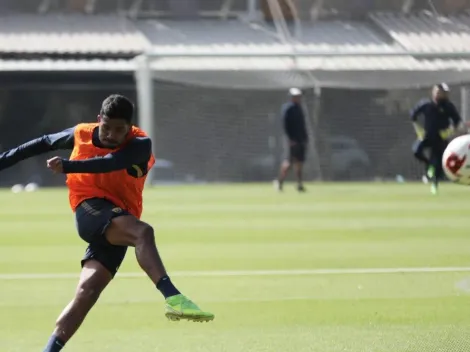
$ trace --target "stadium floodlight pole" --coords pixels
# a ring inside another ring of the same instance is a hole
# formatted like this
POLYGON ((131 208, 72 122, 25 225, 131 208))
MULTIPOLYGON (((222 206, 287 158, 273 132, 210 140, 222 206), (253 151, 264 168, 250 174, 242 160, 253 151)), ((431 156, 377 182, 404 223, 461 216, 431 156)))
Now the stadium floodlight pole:
MULTIPOLYGON (((154 102, 153 104, 154 95, 152 71, 150 65, 150 59, 147 55, 143 54, 135 58, 136 66, 135 77, 136 81, 137 95, 138 124, 149 136, 153 140, 152 147, 153 151, 155 155, 155 129, 154 118, 155 120, 154 111, 154 102)), ((146 181, 147 184, 151 184, 155 170, 150 169, 146 181)))
POLYGON ((248 19, 251 21, 255 21, 257 18, 258 0, 247 0, 248 15, 248 19))
POLYGON ((463 121, 466 122, 468 121, 468 98, 469 91, 467 86, 464 85, 460 87, 461 103, 460 111, 463 121))
POLYGON ((318 172, 318 178, 321 182, 324 179, 325 175, 322 165, 320 155, 318 152, 319 148, 320 141, 318 139, 317 129, 319 125, 319 121, 321 113, 322 91, 322 87, 318 82, 313 88, 313 94, 314 98, 312 102, 312 107, 311 122, 313 125, 311 131, 312 137, 312 141, 309 145, 310 150, 314 156, 314 163, 316 168, 318 172))

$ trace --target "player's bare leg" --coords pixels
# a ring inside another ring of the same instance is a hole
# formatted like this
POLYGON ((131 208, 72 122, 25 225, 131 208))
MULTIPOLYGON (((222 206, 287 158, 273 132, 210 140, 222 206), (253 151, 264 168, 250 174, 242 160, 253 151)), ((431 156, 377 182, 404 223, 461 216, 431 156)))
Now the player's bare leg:
POLYGON ((297 188, 299 192, 304 192, 306 191, 303 184, 303 163, 299 161, 295 161, 294 163, 294 167, 295 173, 297 180, 297 188))
POLYGON ((112 275, 105 267, 95 260, 90 260, 84 263, 74 298, 66 307, 62 312, 56 322, 56 327, 48 344, 43 352, 59 352, 75 333, 81 325, 90 310, 97 301, 100 295, 112 279, 112 275))
POLYGON ((167 275, 166 270, 158 252, 155 241, 154 231, 152 227, 132 216, 121 216, 113 219, 110 225, 105 232, 105 236, 109 243, 114 245, 135 247, 135 252, 138 263, 156 286, 161 278, 167 275))
POLYGON ((156 246, 153 227, 139 220, 132 216, 128 215, 114 218, 104 234, 109 243, 120 246, 130 246, 135 247, 135 252, 138 263, 165 298, 167 305, 167 309, 166 316, 172 320, 188 319, 194 321, 209 321, 215 319, 212 313, 202 311, 192 302, 180 293, 180 291, 174 286, 167 273, 156 246))
POLYGON ((288 173, 289 172, 291 167, 291 163, 287 160, 285 160, 281 165, 281 166, 278 178, 276 181, 276 186, 279 191, 282 191, 283 189, 283 185, 288 173))

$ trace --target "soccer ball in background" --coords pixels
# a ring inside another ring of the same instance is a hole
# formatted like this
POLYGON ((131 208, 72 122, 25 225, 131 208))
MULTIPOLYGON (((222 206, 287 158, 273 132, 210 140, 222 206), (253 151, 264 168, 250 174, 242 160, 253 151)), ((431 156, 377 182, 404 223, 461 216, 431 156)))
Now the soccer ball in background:
POLYGON ((470 185, 470 135, 463 135, 452 140, 448 145, 443 155, 442 164, 445 174, 451 181, 465 185, 470 185))

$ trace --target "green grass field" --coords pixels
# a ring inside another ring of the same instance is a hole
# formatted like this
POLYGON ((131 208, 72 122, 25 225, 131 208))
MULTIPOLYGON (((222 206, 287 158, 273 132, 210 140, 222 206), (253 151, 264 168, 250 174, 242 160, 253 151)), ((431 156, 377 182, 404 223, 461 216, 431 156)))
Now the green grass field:
MULTIPOLYGON (((311 184, 307 194, 298 195, 290 184, 283 195, 275 193, 270 185, 159 187, 146 190, 144 219, 155 227, 160 251, 176 285, 204 308, 217 314, 215 321, 208 324, 167 321, 163 314, 163 299, 147 278, 139 274, 116 277, 78 333, 64 349, 68 352, 155 352, 367 352, 470 351, 470 188, 444 184, 438 197, 432 197, 425 186, 417 184, 311 184)), ((9 191, 0 192, 0 352, 41 352, 51 332, 56 318, 73 294, 85 245, 75 233, 73 216, 68 207, 66 191, 45 189, 34 193, 13 194, 9 191)), ((141 273, 131 249, 121 269, 121 273, 141 273)))

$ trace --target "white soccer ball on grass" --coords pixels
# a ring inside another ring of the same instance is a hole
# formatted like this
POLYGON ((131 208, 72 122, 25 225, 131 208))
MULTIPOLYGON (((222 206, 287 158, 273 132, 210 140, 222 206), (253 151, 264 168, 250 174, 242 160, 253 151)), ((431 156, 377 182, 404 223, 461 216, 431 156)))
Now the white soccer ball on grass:
POLYGON ((20 184, 16 184, 12 186, 11 191, 14 193, 19 193, 23 191, 24 190, 24 186, 20 184))
POLYGON ((37 183, 31 182, 33 183, 28 183, 25 187, 25 191, 28 192, 32 192, 36 191, 39 187, 37 183))

